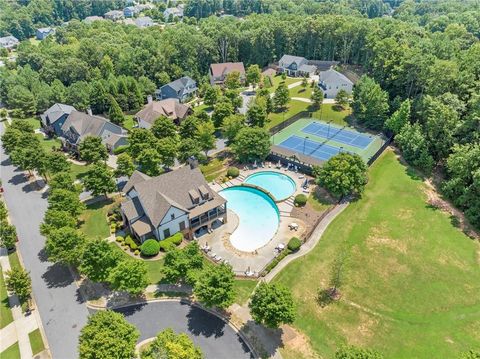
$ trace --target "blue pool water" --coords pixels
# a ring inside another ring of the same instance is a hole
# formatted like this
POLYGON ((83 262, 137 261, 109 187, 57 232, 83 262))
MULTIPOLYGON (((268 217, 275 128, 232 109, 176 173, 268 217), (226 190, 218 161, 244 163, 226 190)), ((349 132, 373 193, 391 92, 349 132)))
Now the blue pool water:
POLYGON ((275 234, 278 228, 279 222, 279 211, 277 206, 273 200, 263 192, 257 189, 249 187, 234 186, 220 191, 219 194, 227 200, 227 208, 231 209, 239 218, 239 225, 231 235, 230 240, 233 246, 241 251, 252 252, 268 243, 275 234))
POLYGON ((246 178, 244 182, 252 185, 255 185, 264 189, 273 195, 277 201, 285 199, 289 197, 295 192, 296 186, 294 181, 288 176, 284 174, 276 172, 270 171, 264 171, 253 174, 246 178))

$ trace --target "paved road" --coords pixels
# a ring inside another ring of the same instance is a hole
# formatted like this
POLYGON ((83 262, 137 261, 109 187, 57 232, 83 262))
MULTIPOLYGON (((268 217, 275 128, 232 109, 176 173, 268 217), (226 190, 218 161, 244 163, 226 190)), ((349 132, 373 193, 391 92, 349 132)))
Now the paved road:
MULTIPOLYGON (((43 251, 44 239, 40 234, 38 229, 47 206, 45 195, 33 190, 26 180, 21 171, 15 170, 1 148, 0 153, 1 165, 0 169, 2 182, 5 191, 4 195, 12 222, 16 226, 18 235, 20 239, 19 248, 25 265, 31 276, 33 290, 53 358, 69 359, 77 358, 77 348, 79 332, 86 322, 88 314, 86 306, 82 303, 72 276, 67 268, 47 262, 43 251)), ((4 124, 0 124, 0 130, 3 134, 4 124)))
POLYGON ((140 341, 153 337, 160 331, 166 328, 171 328, 177 332, 184 332, 199 346, 207 359, 240 359, 253 358, 248 348, 237 333, 227 324, 217 317, 201 309, 176 301, 161 301, 119 309, 117 311, 123 313, 128 321, 137 326, 141 333, 140 341))

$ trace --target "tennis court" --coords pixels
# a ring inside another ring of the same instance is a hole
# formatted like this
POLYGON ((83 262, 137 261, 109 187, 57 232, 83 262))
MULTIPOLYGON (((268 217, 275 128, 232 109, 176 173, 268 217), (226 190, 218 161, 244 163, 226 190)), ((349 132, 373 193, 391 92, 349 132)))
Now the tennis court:
POLYGON ((303 162, 313 165, 320 165, 340 152, 355 153, 359 155, 367 162, 382 146, 386 139, 381 134, 377 135, 363 132, 356 131, 355 128, 338 125, 334 125, 316 118, 306 118, 299 119, 272 135, 271 139, 272 143, 272 152, 285 156, 296 156, 303 162))
POLYGON ((373 140, 372 136, 367 135, 356 132, 340 127, 318 122, 314 121, 302 129, 302 132, 315 135, 327 139, 335 139, 333 141, 360 148, 364 149, 370 145, 373 140))
POLYGON ((341 148, 330 146, 324 143, 320 143, 306 138, 302 138, 294 135, 288 138, 284 141, 279 144, 279 146, 293 151, 299 153, 324 161, 325 161, 332 157, 341 151, 341 148))

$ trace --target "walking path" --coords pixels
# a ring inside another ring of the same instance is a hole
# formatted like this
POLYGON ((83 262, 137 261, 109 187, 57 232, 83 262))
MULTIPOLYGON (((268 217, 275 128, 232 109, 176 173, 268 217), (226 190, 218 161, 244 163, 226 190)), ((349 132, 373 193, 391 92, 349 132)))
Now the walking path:
MULTIPOLYGON (((41 327, 41 321, 36 310, 26 317, 22 312, 21 306, 18 297, 14 294, 10 294, 8 299, 14 321, 2 329, 0 331, 0 337, 2 338, 0 342, 0 353, 2 352, 17 342, 19 346, 21 358, 32 358, 33 355, 30 343, 29 333, 41 327)), ((5 272, 11 269, 7 250, 4 248, 0 248, 0 262, 2 270, 2 274, 5 279, 5 272)))
MULTIPOLYGON (((312 103, 312 100, 308 98, 298 97, 293 97, 290 99, 307 103, 312 103)), ((332 99, 324 98, 322 102, 324 104, 335 104, 335 99, 332 99)))
POLYGON ((299 250, 295 253, 287 256, 271 271, 264 277, 265 282, 270 282, 276 275, 292 261, 309 253, 316 245, 322 236, 324 232, 328 226, 336 217, 339 214, 348 206, 349 202, 343 202, 335 207, 332 211, 325 216, 317 226, 305 244, 301 246, 299 250))

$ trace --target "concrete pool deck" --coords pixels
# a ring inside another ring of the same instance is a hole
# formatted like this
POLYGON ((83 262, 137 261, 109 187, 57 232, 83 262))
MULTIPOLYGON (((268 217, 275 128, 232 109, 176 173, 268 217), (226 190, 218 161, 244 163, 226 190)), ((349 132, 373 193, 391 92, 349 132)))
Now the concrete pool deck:
POLYGON ((214 182, 209 184, 212 189, 218 192, 224 189, 234 186, 239 186, 249 175, 260 172, 269 171, 281 173, 287 175, 295 182, 296 186, 295 192, 287 199, 276 203, 279 209, 280 215, 280 220, 278 228, 274 236, 267 244, 253 252, 244 252, 239 250, 232 245, 229 240, 230 236, 238 226, 238 216, 232 211, 228 209, 228 220, 226 224, 218 226, 210 233, 205 233, 197 237, 200 247, 207 245, 212 249, 206 255, 210 257, 215 254, 225 260, 231 265, 236 275, 245 275, 246 272, 252 272, 257 276, 279 253, 275 248, 280 244, 287 245, 288 241, 293 237, 301 237, 306 230, 306 224, 300 219, 290 216, 294 206, 293 201, 295 196, 302 193, 308 196, 308 193, 303 192, 302 186, 306 179, 311 180, 312 178, 303 174, 292 171, 288 171, 283 168, 279 169, 272 162, 271 167, 267 165, 263 168, 245 170, 241 169, 239 177, 224 183, 220 183, 214 182), (298 230, 290 230, 289 225, 294 222, 299 225, 298 230))

